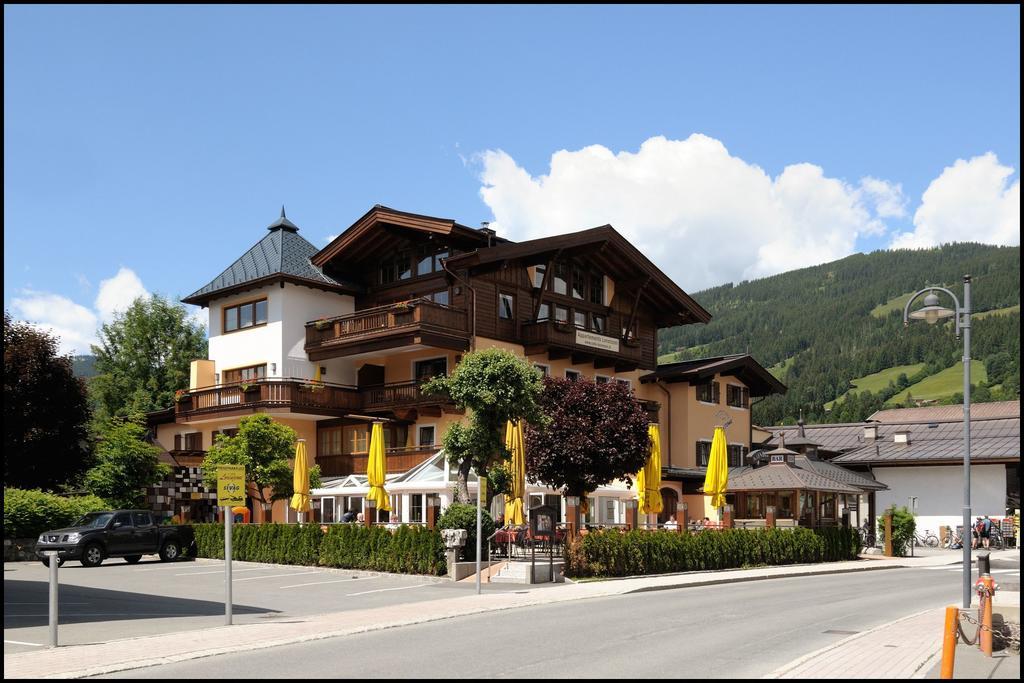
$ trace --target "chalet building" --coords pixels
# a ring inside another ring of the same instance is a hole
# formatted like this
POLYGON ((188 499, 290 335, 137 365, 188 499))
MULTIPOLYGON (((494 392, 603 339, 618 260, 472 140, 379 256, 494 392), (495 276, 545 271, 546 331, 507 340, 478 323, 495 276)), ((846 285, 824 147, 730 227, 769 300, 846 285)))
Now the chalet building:
MULTIPOLYGON (((209 515, 208 493, 195 483, 196 469, 218 433, 234 433, 240 418, 260 411, 295 429, 321 467, 325 487, 314 491, 317 518, 335 522, 344 510, 363 505, 370 421, 384 418, 390 493, 400 521, 421 522, 427 508, 450 502, 452 474, 439 451, 442 434, 464 415, 444 396, 428 396, 419 389, 425 379, 451 372, 466 352, 494 347, 507 349, 527 359, 544 375, 624 383, 661 426, 667 519, 679 500, 690 500, 694 510, 704 504, 698 492, 715 425, 728 422, 729 457, 740 463, 751 446, 750 400, 786 389, 748 354, 657 366, 657 329, 709 321, 711 315, 609 225, 515 244, 485 228, 470 228, 450 220, 403 212, 377 205, 321 250, 314 247, 282 213, 258 242, 211 281, 182 300, 209 309, 209 358, 193 361, 190 386, 173 407, 150 415, 156 438, 178 470, 178 485, 154 494, 153 505, 192 518, 209 515)), ((624 501, 636 493, 614 483, 596 492, 590 515, 594 523, 622 521, 624 501)), ((253 521, 295 519, 282 501, 267 509, 253 509, 253 521)), ((559 501, 558 491, 530 486, 530 503, 559 501)))

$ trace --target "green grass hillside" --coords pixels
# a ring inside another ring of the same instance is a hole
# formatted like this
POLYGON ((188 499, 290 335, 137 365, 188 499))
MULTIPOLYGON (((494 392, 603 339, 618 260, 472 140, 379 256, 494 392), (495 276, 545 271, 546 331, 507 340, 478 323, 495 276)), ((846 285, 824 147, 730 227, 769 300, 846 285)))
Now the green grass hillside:
POLYGON ((914 292, 906 292, 890 299, 884 303, 876 306, 871 310, 870 314, 875 317, 882 318, 886 317, 891 311, 898 311, 902 314, 907 302, 914 292))
POLYGON ((991 310, 975 314, 972 314, 972 319, 983 319, 987 317, 998 315, 1009 315, 1015 313, 1019 314, 1020 310, 1020 304, 1018 304, 1013 306, 991 310))
MULTIPOLYGON (((890 405, 900 404, 906 399, 908 392, 917 400, 941 400, 963 390, 963 363, 960 362, 911 386, 892 397, 888 403, 890 405)), ((971 360, 971 384, 979 384, 987 382, 987 374, 984 364, 977 360, 971 360)))
POLYGON ((890 382, 895 383, 900 374, 906 374, 908 379, 925 367, 925 363, 898 366, 852 380, 853 388, 834 401, 826 403, 825 408, 830 410, 834 403, 842 400, 851 392, 871 391, 876 393, 888 386, 890 382))

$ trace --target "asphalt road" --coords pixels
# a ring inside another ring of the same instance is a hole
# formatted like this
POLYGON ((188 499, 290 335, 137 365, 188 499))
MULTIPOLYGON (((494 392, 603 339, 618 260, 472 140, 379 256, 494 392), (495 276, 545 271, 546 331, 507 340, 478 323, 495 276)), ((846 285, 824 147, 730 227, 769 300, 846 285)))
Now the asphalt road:
MULTIPOLYGON (((72 561, 59 568, 60 644, 72 645, 224 625, 224 562, 217 559, 163 563, 154 556, 148 556, 135 566, 118 559, 108 559, 98 568, 86 568, 72 561)), ((460 583, 420 576, 376 575, 366 572, 308 567, 287 567, 241 562, 233 562, 234 623, 240 624, 443 598, 474 593, 474 582, 460 583)), ((38 562, 4 563, 4 654, 37 649, 48 643, 48 569, 38 562)), ((483 590, 498 592, 520 591, 526 587, 509 584, 484 585, 483 590)))
MULTIPOLYGON (((356 677, 537 678, 565 677, 692 678, 759 677, 810 652, 853 634, 926 609, 958 602, 960 592, 959 566, 815 576, 678 589, 511 610, 244 653, 219 656, 117 674, 110 678, 219 678, 226 677, 289 678, 356 677)), ((1019 571, 1019 560, 1004 562, 1006 571, 995 576, 1002 583, 1019 571)))

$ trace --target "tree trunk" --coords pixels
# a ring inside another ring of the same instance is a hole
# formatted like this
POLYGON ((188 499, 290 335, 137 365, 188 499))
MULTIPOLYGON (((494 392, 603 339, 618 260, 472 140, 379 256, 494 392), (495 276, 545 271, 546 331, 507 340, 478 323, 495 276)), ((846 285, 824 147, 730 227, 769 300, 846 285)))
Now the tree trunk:
POLYGON ((468 458, 459 464, 458 472, 457 493, 459 500, 458 502, 468 504, 472 502, 468 490, 468 477, 470 473, 472 465, 472 461, 468 458))

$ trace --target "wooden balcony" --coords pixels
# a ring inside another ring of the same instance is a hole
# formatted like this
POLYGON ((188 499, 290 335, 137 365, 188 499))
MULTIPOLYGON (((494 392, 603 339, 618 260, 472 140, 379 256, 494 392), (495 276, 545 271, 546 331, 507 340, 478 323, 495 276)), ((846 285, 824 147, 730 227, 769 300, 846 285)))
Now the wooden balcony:
MULTIPOLYGON (((322 383, 316 385, 309 379, 275 379, 249 381, 196 389, 189 392, 175 405, 176 421, 186 422, 200 420, 222 415, 259 412, 269 409, 285 409, 291 412, 340 417, 350 413, 368 412, 377 413, 388 411, 404 414, 413 409, 425 409, 428 405, 439 415, 443 406, 452 404, 445 395, 428 396, 420 390, 420 384, 414 381, 388 384, 360 389, 351 386, 322 383), (247 384, 247 391, 241 388, 247 384)), ((187 446, 176 444, 176 449, 188 450, 187 446)))
POLYGON ((305 351, 312 361, 378 351, 410 345, 421 345, 460 350, 469 349, 469 324, 467 311, 421 299, 368 309, 342 316, 307 322, 305 351))
POLYGON ((194 421, 222 414, 253 413, 276 408, 284 408, 291 412, 341 416, 351 412, 357 412, 361 407, 361 400, 358 390, 352 387, 321 382, 315 385, 308 379, 264 379, 243 383, 235 383, 195 389, 188 392, 175 406, 176 421, 194 421), (247 390, 242 390, 247 383, 247 390))
POLYGON ((570 358, 574 364, 594 362, 595 367, 613 367, 618 372, 633 370, 640 366, 642 359, 642 349, 636 341, 626 342, 615 336, 595 333, 577 328, 571 324, 557 322, 552 320, 523 323, 520 327, 526 355, 547 352, 552 359, 570 358))
MULTIPOLYGON (((321 475, 326 476, 346 476, 352 474, 365 474, 368 466, 368 453, 357 453, 342 455, 318 455, 315 462, 321 466, 321 475)), ((427 446, 425 447, 399 447, 386 449, 387 456, 386 469, 387 473, 404 472, 421 463, 439 451, 440 446, 427 446)))

